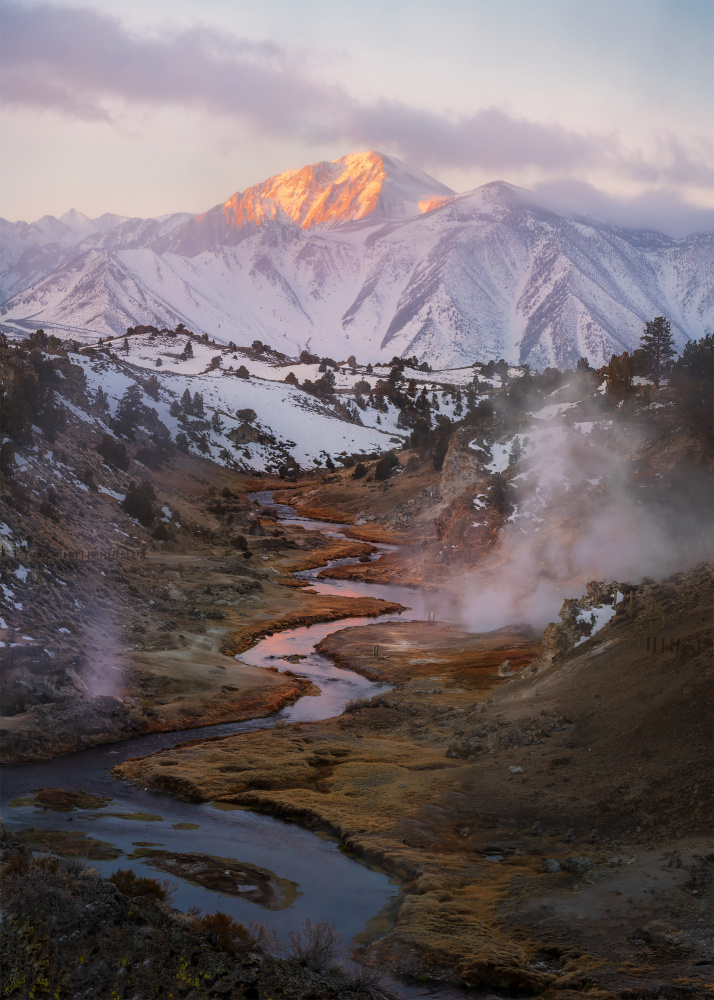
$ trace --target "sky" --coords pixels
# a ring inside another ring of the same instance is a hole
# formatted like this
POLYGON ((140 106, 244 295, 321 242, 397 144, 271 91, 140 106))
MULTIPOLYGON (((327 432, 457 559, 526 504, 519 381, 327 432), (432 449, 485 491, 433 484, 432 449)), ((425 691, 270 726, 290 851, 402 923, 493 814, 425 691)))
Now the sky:
POLYGON ((236 192, 286 170, 372 148, 418 166, 459 192, 499 178, 535 190, 552 207, 588 213, 620 224, 658 228, 675 235, 714 227, 714 0, 265 0, 0 0, 0 215, 14 221, 76 209, 93 218, 106 212, 145 217, 180 211, 203 212, 236 192))

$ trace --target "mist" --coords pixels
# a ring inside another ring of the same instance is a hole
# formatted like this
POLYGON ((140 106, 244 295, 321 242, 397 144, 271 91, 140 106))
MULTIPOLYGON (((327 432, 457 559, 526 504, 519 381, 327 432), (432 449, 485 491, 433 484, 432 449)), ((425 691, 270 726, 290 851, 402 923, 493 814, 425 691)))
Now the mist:
POLYGON ((680 460, 665 479, 649 475, 642 453, 642 432, 636 425, 606 420, 568 424, 562 418, 558 426, 535 424, 519 436, 525 449, 514 484, 513 510, 487 563, 459 582, 461 619, 471 631, 485 631, 520 621, 539 628, 556 619, 563 599, 581 597, 589 579, 636 583, 645 576, 657 579, 711 557, 714 553, 709 488, 695 466, 680 460))

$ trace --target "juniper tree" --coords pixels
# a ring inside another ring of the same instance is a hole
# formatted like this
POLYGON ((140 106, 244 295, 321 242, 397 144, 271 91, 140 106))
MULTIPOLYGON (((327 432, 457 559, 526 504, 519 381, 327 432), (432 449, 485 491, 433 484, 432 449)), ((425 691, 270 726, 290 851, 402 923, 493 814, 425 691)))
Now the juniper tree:
POLYGON ((649 370, 649 374, 653 375, 655 387, 659 388, 662 374, 668 370, 675 355, 670 323, 664 316, 660 316, 647 323, 641 338, 641 348, 645 355, 649 370))

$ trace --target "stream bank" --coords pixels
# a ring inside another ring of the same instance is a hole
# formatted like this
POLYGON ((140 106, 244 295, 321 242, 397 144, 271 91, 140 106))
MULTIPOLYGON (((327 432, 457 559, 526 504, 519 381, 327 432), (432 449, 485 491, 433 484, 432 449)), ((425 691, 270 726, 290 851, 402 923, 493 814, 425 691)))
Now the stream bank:
MULTIPOLYGON (((299 826, 222 802, 193 805, 161 792, 115 783, 108 771, 126 758, 154 753, 188 739, 192 741, 329 718, 341 714, 347 703, 389 691, 389 686, 336 666, 314 651, 314 645, 339 627, 361 624, 362 618, 356 617, 338 622, 321 622, 267 635, 240 656, 242 661, 255 668, 294 669, 297 681, 309 681, 320 694, 304 697, 283 708, 274 718, 193 728, 184 732, 156 733, 34 764, 11 765, 3 768, 2 810, 11 831, 32 826, 44 844, 68 830, 108 846, 113 857, 96 856, 95 865, 104 876, 129 862, 139 875, 150 876, 166 856, 181 857, 199 842, 202 856, 222 860, 236 871, 248 861, 277 883, 290 886, 289 905, 264 912, 237 881, 234 891, 216 891, 194 879, 179 878, 173 903, 181 910, 218 908, 240 922, 262 919, 283 938, 307 918, 334 923, 345 941, 360 942, 386 930, 400 898, 399 885, 383 872, 344 854, 331 838, 311 833, 299 826), (110 809, 76 809, 68 816, 37 808, 29 792, 44 787, 81 790, 110 800, 110 809)), ((391 619, 424 615, 426 597, 413 588, 366 587, 356 588, 341 583, 327 584, 315 580, 323 564, 299 573, 319 591, 353 603, 366 596, 372 614, 379 600, 391 619), (406 600, 417 607, 403 613, 406 600)), ((274 507, 285 520, 306 531, 320 531, 334 539, 344 538, 345 525, 300 519, 291 508, 281 505, 274 507)), ((372 547, 377 557, 395 547, 382 544, 372 547)), ((267 507, 273 506, 270 493, 255 497, 267 507)))

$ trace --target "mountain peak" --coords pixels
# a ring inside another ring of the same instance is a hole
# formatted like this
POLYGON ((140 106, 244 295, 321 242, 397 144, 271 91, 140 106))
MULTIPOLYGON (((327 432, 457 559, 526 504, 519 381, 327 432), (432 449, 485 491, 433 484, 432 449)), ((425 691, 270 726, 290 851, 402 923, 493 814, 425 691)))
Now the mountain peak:
POLYGON ((332 161, 324 161, 277 175, 242 192, 237 192, 220 207, 228 227, 256 226, 272 219, 278 219, 305 229, 315 227, 330 227, 371 217, 379 219, 403 218, 417 215, 434 206, 434 201, 452 196, 451 190, 426 174, 377 151, 353 153, 332 161))

